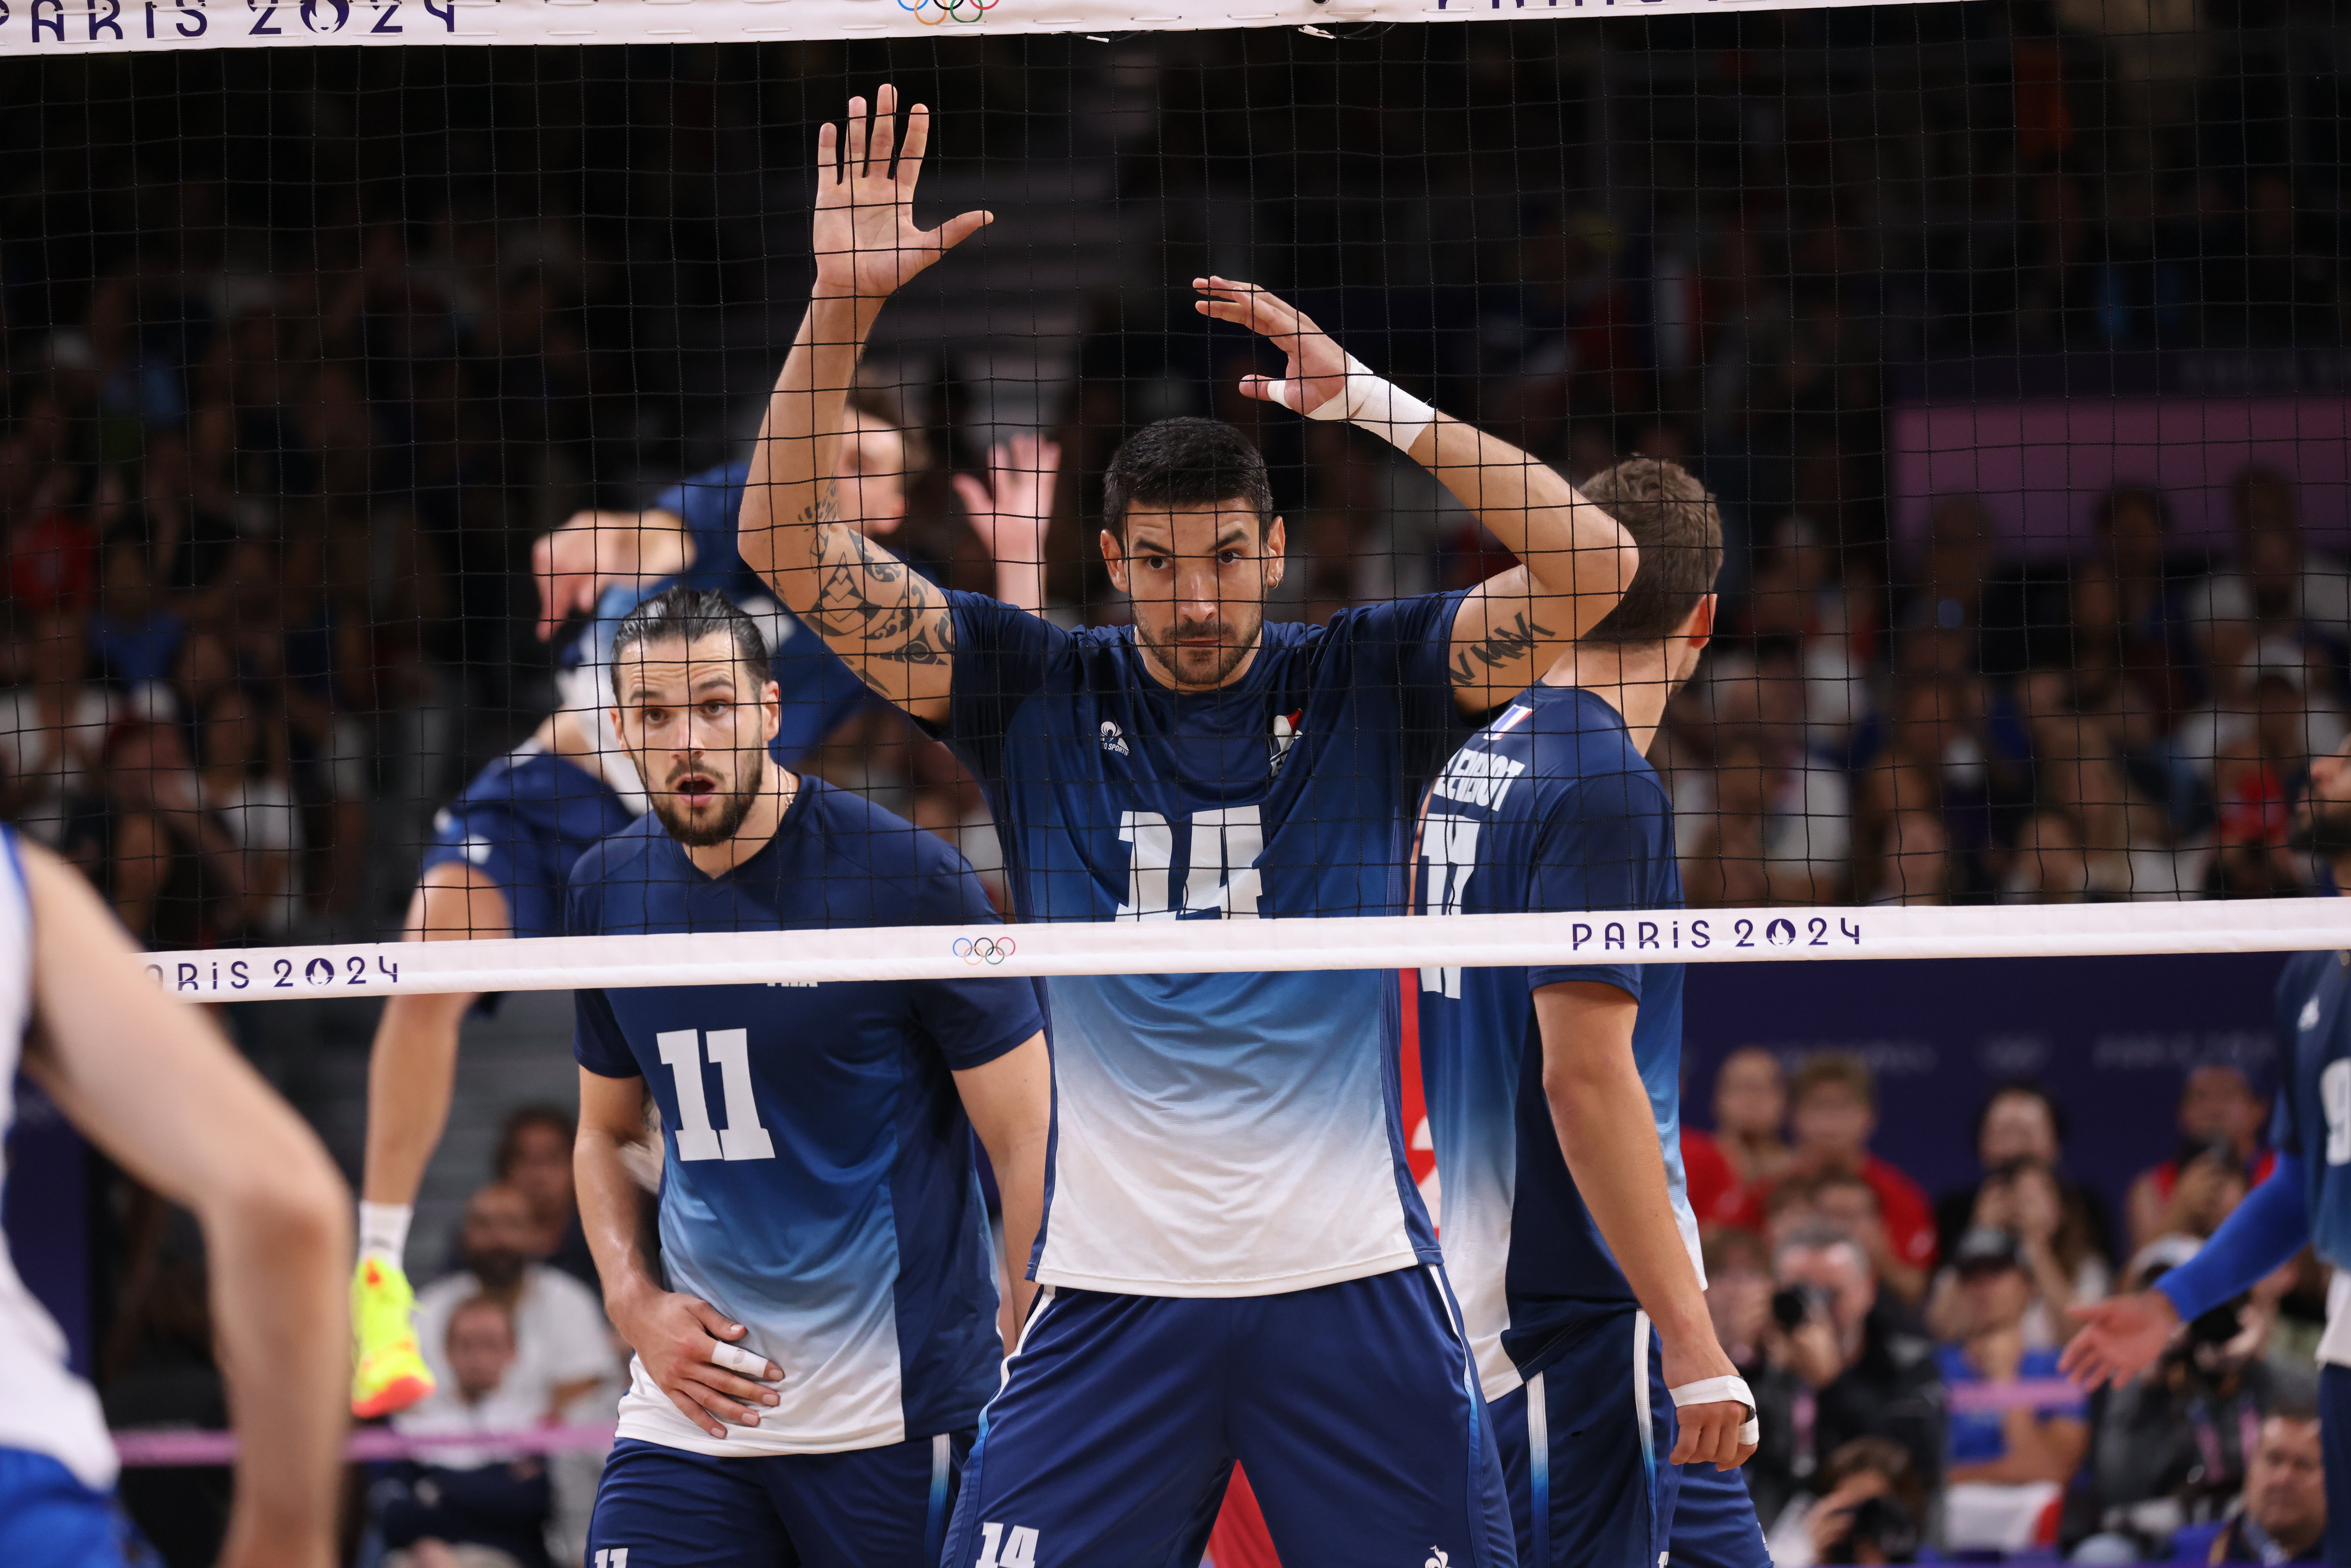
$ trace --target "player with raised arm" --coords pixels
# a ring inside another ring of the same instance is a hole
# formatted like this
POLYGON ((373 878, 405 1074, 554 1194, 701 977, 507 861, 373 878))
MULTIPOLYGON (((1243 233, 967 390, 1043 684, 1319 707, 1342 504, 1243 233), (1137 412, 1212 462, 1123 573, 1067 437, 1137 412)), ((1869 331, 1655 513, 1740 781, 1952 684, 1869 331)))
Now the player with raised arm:
MULTIPOLYGON (((779 604, 735 554, 735 528, 747 467, 740 464, 695 476, 661 496, 643 513, 583 512, 537 542, 533 554, 541 605, 538 635, 550 641, 575 614, 588 621, 566 656, 562 703, 519 748, 488 766, 437 819, 403 932, 408 941, 548 935, 558 928, 563 880, 585 848, 635 820, 644 806, 637 778, 607 726, 601 685, 613 629, 632 606, 670 581, 726 591, 758 619, 783 697, 776 749, 779 762, 796 763, 874 696, 779 604)), ((412 1292, 402 1262, 422 1176, 447 1123, 462 1021, 480 998, 455 993, 388 998, 371 1053, 367 1142, 352 1302, 357 1339, 351 1408, 363 1418, 392 1413, 430 1393, 434 1381, 413 1337, 412 1292)), ((972 519, 998 561, 998 590, 1041 595, 1040 549, 1059 449, 1032 442, 1006 455, 992 490, 959 476, 958 487, 987 504, 972 519)), ((906 435, 876 402, 860 397, 851 408, 834 473, 854 526, 879 537, 894 531, 905 517, 906 435)))
MULTIPOLYGON (((1028 922, 1375 915, 1402 910, 1405 831, 1415 788, 1477 716, 1514 694, 1616 603, 1635 560, 1624 531, 1544 465, 1382 382, 1293 308, 1247 283, 1198 279, 1200 312, 1265 333, 1290 356, 1286 377, 1245 382, 1249 395, 1374 430, 1429 469, 1526 563, 1476 589, 1343 612, 1323 627, 1266 621, 1286 547, 1260 456, 1235 429, 1208 420, 1165 420, 1134 435, 1110 465, 1101 547, 1134 624, 1071 632, 998 601, 935 589, 841 521, 828 475, 860 349, 889 295, 988 220, 970 212, 926 232, 910 215, 929 116, 916 106, 894 166, 896 94, 885 86, 871 124, 862 99, 820 136, 813 298, 770 402, 742 513, 742 554, 867 682, 958 748, 989 793, 1019 915, 1028 922)), ((1047 1216, 1030 1269, 1042 1289, 968 1468, 945 1562, 952 1568, 1158 1565, 1197 1552, 1235 1460, 1246 1466, 1281 1557, 1292 1568, 1375 1563, 1508 1563, 1514 1556, 1490 1431, 1397 1127, 1398 987, 1379 972, 1051 977, 1056 1120, 1047 1216)))
POLYGON ((1694 670, 1712 632, 1722 538, 1713 497, 1677 465, 1636 458, 1595 476, 1583 493, 1627 528, 1641 553, 1637 575, 1617 608, 1456 754, 1429 790, 1419 828, 1415 891, 1423 914, 1583 912, 1594 961, 1531 967, 1428 968, 1421 972, 1421 1062, 1443 1198, 1440 1234, 1497 1430, 1522 1564, 1654 1568, 1664 1560, 1769 1568, 1764 1539, 1736 1469, 1753 1451, 1753 1397, 1715 1338, 1678 1148, 1683 968, 1637 961, 1640 936, 1609 928, 1604 911, 1676 908, 1682 903, 1667 792, 1644 757, 1672 695, 1694 670))
MULTIPOLYGON (((999 1324, 987 1216, 974 1168, 973 1131, 986 1147, 1004 1199, 1007 1278, 1018 1281, 1037 1233, 1050 1123, 1050 1070, 1033 986, 1022 979, 678 986, 576 992, 582 1116, 574 1159, 580 1206, 613 1323, 637 1354, 589 1537, 592 1561, 662 1565, 795 1563, 816 1568, 935 1568, 957 1469, 998 1375, 1019 1283, 999 1324), (643 1136, 648 1102, 658 1107, 664 1146, 656 1261, 645 1199, 623 1152, 643 1136)), ((649 792, 651 815, 591 849, 571 872, 568 929, 578 936, 992 923, 997 919, 976 874, 946 843, 848 792, 786 770, 768 751, 781 701, 753 621, 718 593, 673 588, 632 612, 615 634, 611 717, 649 792)))
MULTIPOLYGON (((221 1568, 328 1568, 334 1561, 344 1431, 341 1395, 348 1343, 340 1278, 349 1245, 347 1188, 315 1136, 232 1049, 202 1011, 168 998, 141 967, 129 939, 83 879, 47 851, 0 827, 0 1134, 13 1119, 18 1070, 48 1094, 73 1125, 140 1181, 193 1211, 204 1232, 219 1354, 239 1448, 221 1568)), ((154 1560, 112 1499, 118 1459, 95 1392, 68 1368, 64 1334, 22 1283, 0 1237, 0 1563, 55 1568, 120 1568, 154 1560)))
MULTIPOLYGON (((2271 1135, 2275 1166, 2189 1260, 2167 1271, 2148 1289, 2069 1310, 2083 1323, 2060 1355, 2061 1369, 2088 1387, 2127 1382, 2155 1362, 2187 1323, 2226 1305, 2309 1245, 2333 1270, 2325 1332, 2318 1347, 2321 1427, 2327 1499, 2324 1562, 2351 1565, 2351 951, 2301 953, 2289 958, 2274 992, 2276 1030, 2284 1055, 2271 1135)), ((2306 791, 2294 808, 2294 843, 2328 862, 2336 889, 2351 885, 2351 742, 2313 763, 2306 791)))

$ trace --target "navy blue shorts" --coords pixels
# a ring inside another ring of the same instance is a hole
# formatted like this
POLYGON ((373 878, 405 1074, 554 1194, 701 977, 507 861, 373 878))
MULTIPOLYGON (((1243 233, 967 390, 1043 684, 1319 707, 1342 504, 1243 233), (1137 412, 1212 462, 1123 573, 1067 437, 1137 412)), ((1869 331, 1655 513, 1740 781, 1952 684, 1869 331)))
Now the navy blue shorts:
POLYGON ((2322 1552, 2324 1562, 2351 1568, 2351 1369, 2323 1363, 2320 1367, 2319 1397, 2325 1479, 2327 1510, 2322 1552))
POLYGON ((970 1446, 970 1433, 920 1438, 883 1448, 825 1454, 715 1458, 626 1438, 616 1443, 602 1472, 589 1534, 588 1563, 625 1568, 937 1568, 956 1480, 970 1446))
POLYGON ((1771 1561, 1742 1469, 1724 1471, 1707 1462, 1677 1467, 1680 1477, 1670 1531, 1671 1562, 1675 1568, 1771 1568, 1771 1561))
POLYGON ((1433 1568, 1510 1568, 1515 1561, 1492 1435, 1448 1292, 1434 1269, 1416 1268, 1268 1297, 1172 1299, 1052 1289, 1041 1293, 998 1396, 985 1411, 951 1529, 944 1568, 1160 1568, 1198 1561, 1236 1460, 1244 1465, 1285 1568, 1359 1568, 1376 1563, 1433 1568))
POLYGON ((88 1487, 58 1460, 46 1454, 0 1448, 0 1563, 41 1564, 46 1568, 160 1568, 160 1561, 110 1493, 88 1487))
POLYGON ((1492 1402, 1491 1409, 1520 1562, 1531 1568, 1565 1564, 1600 1568, 1658 1568, 1667 1547, 1682 1468, 1667 1463, 1678 1429, 1663 1379, 1659 1353, 1646 1315, 1627 1307, 1564 1329, 1546 1349, 1540 1369, 1520 1388, 1492 1402))

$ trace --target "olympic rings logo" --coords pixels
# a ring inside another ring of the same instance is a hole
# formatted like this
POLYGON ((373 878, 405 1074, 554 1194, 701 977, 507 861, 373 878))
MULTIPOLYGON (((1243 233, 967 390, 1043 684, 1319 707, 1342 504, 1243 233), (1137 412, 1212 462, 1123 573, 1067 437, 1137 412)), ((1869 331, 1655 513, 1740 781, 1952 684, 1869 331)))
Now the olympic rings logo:
POLYGON ((958 938, 954 942, 952 951, 970 965, 997 965, 1012 956, 1016 950, 1016 943, 1010 938, 982 937, 977 939, 958 938))
POLYGON ((967 26, 979 22, 987 12, 995 8, 1000 0, 896 0, 901 8, 914 13, 917 21, 923 26, 936 26, 949 19, 967 26))

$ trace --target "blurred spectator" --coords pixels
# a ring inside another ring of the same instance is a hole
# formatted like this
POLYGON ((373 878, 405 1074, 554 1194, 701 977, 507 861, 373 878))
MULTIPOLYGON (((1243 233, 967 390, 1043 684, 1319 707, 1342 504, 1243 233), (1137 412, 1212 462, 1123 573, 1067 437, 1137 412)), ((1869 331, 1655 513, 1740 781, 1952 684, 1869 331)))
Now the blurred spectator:
POLYGON ((1750 1231, 1720 1228, 1706 1239, 1703 1255, 1709 1314, 1719 1343, 1743 1375, 1753 1375, 1762 1365, 1765 1336, 1771 1323, 1771 1302, 1774 1290, 1770 1249, 1761 1238, 1750 1231))
POLYGON ((1833 1166, 1807 1181, 1806 1204, 1813 1222, 1828 1227, 1863 1245, 1883 1289, 1915 1309, 1926 1299, 1929 1275, 1925 1268, 1904 1261, 1896 1253, 1888 1238, 1876 1190, 1861 1175, 1833 1166))
POLYGON ((29 835, 54 849, 84 846, 84 870, 97 872, 86 854, 92 842, 89 823, 103 808, 99 758, 117 714, 118 697, 89 678, 87 641, 82 619, 69 612, 48 612, 34 620, 22 635, 17 663, 21 681, 0 695, 0 811, 29 835))
POLYGON ((1747 1469, 1760 1518, 1776 1519, 1818 1469, 1823 1458, 1857 1437, 1885 1437, 1901 1446, 1922 1478, 1938 1475, 1943 1440, 1942 1392, 1933 1343, 1912 1315, 1880 1291, 1866 1255, 1857 1244, 1834 1229, 1802 1228, 1778 1247, 1771 1322, 1764 1334, 1764 1368, 1750 1379, 1761 1420, 1761 1445, 1747 1469))
POLYGON ((1754 1204, 1713 1136, 1684 1123, 1679 1131, 1678 1144, 1683 1166, 1687 1200, 1702 1233, 1718 1226, 1748 1224, 1754 1204))
POLYGON ((2333 644, 2338 657, 2351 642, 2351 570, 2341 559, 2305 551, 2293 480, 2275 469, 2256 464, 2239 472, 2231 486, 2235 552, 2231 563, 2195 584, 2183 597, 2183 615, 2199 632, 2218 622, 2248 625, 2256 639, 2281 637, 2294 643, 2311 637, 2333 644))
POLYGON ((2022 1322, 2036 1285, 2015 1237, 2004 1230, 1977 1228, 1963 1236, 1952 1257, 1958 1299, 1953 1338, 1938 1347, 1938 1361, 1954 1406, 1949 1424, 1945 1541, 1953 1551, 1987 1550, 2015 1552, 2055 1544, 2063 1490, 2086 1449, 2085 1403, 2077 1391, 2053 1403, 2019 1400, 1991 1408, 1976 1408, 1967 1395, 2025 1395, 2022 1382, 2063 1388, 2055 1351, 2027 1346, 2022 1322))
POLYGON ((251 932, 282 940, 292 934, 299 919, 301 826, 293 793, 283 723, 264 716, 254 697, 241 686, 222 687, 198 713, 202 764, 196 777, 201 807, 219 821, 241 857, 241 888, 215 908, 215 924, 223 937, 251 932))
POLYGON ((530 1249, 538 1234, 528 1199, 514 1186, 494 1182, 476 1190, 468 1202, 460 1238, 465 1267, 420 1290, 416 1312, 420 1345, 441 1389, 394 1421, 403 1431, 409 1419, 429 1420, 456 1383, 443 1354, 451 1318, 460 1305, 478 1295, 505 1306, 514 1324, 515 1361, 500 1386, 538 1422, 580 1419, 601 1406, 600 1394, 617 1399, 619 1359, 598 1296, 572 1277, 531 1260, 530 1249))
MULTIPOLYGON (((435 1448, 430 1461, 402 1463, 375 1489, 377 1523, 386 1549, 382 1568, 552 1568, 545 1541, 553 1501, 546 1465, 535 1456, 514 1456, 491 1445, 478 1450, 463 1448, 435 1448)), ((423 1409, 402 1419, 402 1429, 410 1436, 507 1433, 537 1425, 538 1412, 510 1377, 517 1358, 516 1324, 507 1306, 488 1296, 472 1296, 449 1312, 441 1348, 450 1378, 423 1409)))
POLYGON ((2112 1283, 2105 1207, 2095 1192, 2065 1177, 2059 1164, 2064 1127, 2062 1113, 2044 1090, 2028 1082, 2014 1082, 1996 1088, 1977 1113, 1974 1144, 1983 1179, 1943 1195, 1934 1206, 1938 1246, 1947 1257, 1961 1235, 1973 1228, 2001 1229, 2016 1236, 2037 1290, 2025 1318, 2026 1343, 2035 1349, 2055 1346, 2073 1331, 2066 1306, 2103 1299, 2112 1283))
POLYGON ((1712 1103, 1714 1135, 1738 1179, 1744 1185, 1768 1184, 1784 1171, 1792 1155, 1782 1134, 1788 1114, 1785 1076, 1777 1055, 1756 1046, 1732 1051, 1716 1070, 1712 1103))
POLYGON ((1870 1152, 1869 1144, 1876 1126, 1874 1077, 1859 1058, 1839 1052, 1820 1052, 1805 1058, 1795 1076, 1790 1096, 1794 1145, 1787 1177, 1812 1178, 1834 1169, 1858 1177, 1874 1189, 1892 1254, 1912 1269, 1931 1269, 1936 1258, 1936 1238, 1931 1210, 1924 1192, 1912 1179, 1870 1152))
POLYGON ((517 1108, 505 1119, 494 1160, 495 1179, 521 1194, 528 1206, 533 1233, 527 1255, 558 1269, 601 1294, 601 1284, 579 1216, 574 1184, 573 1151, 577 1122, 559 1106, 536 1104, 517 1108))
POLYGON ((240 925, 246 907, 247 855, 220 813, 208 806, 181 730, 172 724, 131 720, 116 727, 99 758, 109 812, 94 828, 100 836, 103 887, 124 926, 149 946, 169 949, 204 946, 223 930, 223 910, 240 925))
POLYGON ((1706 717, 1711 767, 1676 768, 1673 779, 1677 821, 1683 824, 1677 850, 1692 868, 1689 886, 1692 904, 1729 906, 1767 902, 1814 903, 1831 901, 1844 885, 1851 846, 1851 790, 1843 768, 1813 748, 1806 738, 1804 676, 1797 649, 1784 641, 1764 644, 1752 658, 1730 653, 1711 658, 1697 699, 1706 717))
POLYGON ((1932 1499, 1907 1448, 1883 1437, 1854 1437, 1832 1453, 1813 1479, 1813 1490, 1797 1495, 1768 1527, 1768 1545, 1774 1568, 1814 1568, 1817 1564, 1896 1563, 1917 1561, 1932 1499))
POLYGON ((2191 1069, 2186 1076, 2177 1114, 2179 1147, 2171 1156, 2136 1176, 2126 1197, 2127 1228, 2134 1253, 2161 1235, 2182 1231, 2202 1235, 2193 1225, 2216 1201, 2211 1194, 2193 1193, 2184 1214, 2174 1205, 2182 1171, 2206 1155, 2215 1155, 2222 1166, 2232 1165, 2252 1184, 2267 1177, 2274 1157, 2262 1144, 2267 1108, 2241 1070, 2231 1064, 2209 1062, 2191 1069))
POLYGON ((2273 1414, 2262 1422, 2258 1441, 2246 1471, 2242 1496, 2204 1560, 2211 1564, 2321 1562, 2326 1520, 2326 1486, 2319 1422, 2314 1411, 2297 1408, 2273 1414))

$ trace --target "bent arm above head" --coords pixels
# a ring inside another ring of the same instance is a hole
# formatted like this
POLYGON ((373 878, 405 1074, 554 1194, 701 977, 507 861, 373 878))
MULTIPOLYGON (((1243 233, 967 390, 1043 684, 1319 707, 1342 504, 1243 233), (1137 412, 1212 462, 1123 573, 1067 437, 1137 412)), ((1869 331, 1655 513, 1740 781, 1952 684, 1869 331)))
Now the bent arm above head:
POLYGON ((210 1257, 219 1354, 241 1443, 225 1563, 325 1568, 331 1560, 346 1404, 349 1334, 344 1281, 350 1247, 348 1190, 316 1137, 195 1009, 166 998, 139 966, 130 941, 81 878, 42 849, 22 845, 22 862, 33 909, 35 1035, 24 1065, 82 1132, 139 1180, 192 1210, 202 1224, 210 1257))
POLYGON ((1306 316, 1256 285, 1213 277, 1195 279, 1200 313, 1262 333, 1290 357, 1284 378, 1244 376, 1240 391, 1313 418, 1343 418, 1358 402, 1377 402, 1384 412, 1358 420, 1396 443, 1437 478, 1521 564, 1492 579, 1465 599, 1454 620, 1449 653, 1458 706, 1468 715, 1489 712, 1533 683, 1575 641, 1599 623, 1623 597, 1637 568, 1637 550, 1626 531, 1553 468, 1508 443, 1433 409, 1417 433, 1395 423, 1389 389, 1306 316), (1383 390, 1375 399, 1364 398, 1364 382, 1383 390))
POLYGON ((754 453, 737 523, 741 558, 874 690, 927 723, 946 719, 955 638, 944 593, 841 517, 831 479, 859 357, 883 303, 897 289, 990 220, 987 213, 967 212, 928 232, 914 225, 911 204, 928 136, 928 111, 918 104, 908 120, 904 150, 894 163, 896 89, 883 86, 870 123, 863 99, 852 99, 844 140, 830 123, 820 131, 813 236, 818 275, 809 308, 770 398, 754 453))
POLYGON ((538 638, 549 642, 572 614, 590 613, 606 588, 627 580, 641 588, 686 570, 696 562, 696 543, 684 518, 674 511, 657 507, 632 512, 583 509, 533 542, 532 570, 538 599, 538 638))
POLYGON ((1008 1288, 999 1324, 1008 1354, 1016 1343, 1037 1288, 1026 1276, 1042 1217, 1046 1157, 1050 1137, 1051 1071, 1046 1039, 1040 1033, 996 1060, 953 1074, 963 1105, 993 1169, 1002 1206, 1004 1269, 1008 1288))
MULTIPOLYGON (((1622 988, 1599 981, 1566 981, 1540 988, 1533 995, 1543 1045, 1542 1084, 1560 1145, 1577 1188, 1638 1301, 1659 1333, 1667 1387, 1737 1375, 1737 1368, 1718 1343, 1700 1283, 1673 1210, 1652 1104, 1635 1061, 1632 1040, 1639 1003, 1622 988)), ((1753 1448, 1738 1440, 1750 1410, 1734 1400, 1683 1406, 1681 1438, 1672 1458, 1677 1464, 1707 1460, 1727 1469, 1743 1462, 1753 1448)))

